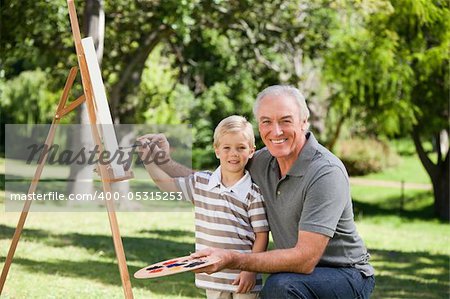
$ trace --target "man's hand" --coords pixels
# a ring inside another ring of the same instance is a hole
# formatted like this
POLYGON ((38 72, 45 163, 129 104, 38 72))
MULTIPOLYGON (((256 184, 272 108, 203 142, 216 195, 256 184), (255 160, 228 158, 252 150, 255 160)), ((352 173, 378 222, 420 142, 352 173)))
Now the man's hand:
POLYGON ((208 248, 203 250, 198 251, 190 255, 191 257, 196 258, 205 257, 209 256, 214 257, 220 259, 220 261, 214 264, 194 271, 194 272, 199 273, 204 273, 211 274, 219 271, 225 268, 236 269, 237 257, 238 253, 234 251, 216 248, 208 248))
POLYGON ((237 293, 247 293, 253 289, 256 283, 256 274, 257 273, 253 272, 242 271, 237 278, 233 281, 232 285, 238 285, 237 293))

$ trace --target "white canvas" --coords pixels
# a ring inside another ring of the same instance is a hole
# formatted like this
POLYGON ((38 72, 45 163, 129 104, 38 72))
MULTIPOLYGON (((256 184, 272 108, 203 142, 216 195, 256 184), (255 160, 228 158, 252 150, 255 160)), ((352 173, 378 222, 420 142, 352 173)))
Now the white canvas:
MULTIPOLYGON (((116 136, 110 111, 102 78, 92 37, 88 37, 83 39, 82 40, 82 45, 85 55, 89 74, 92 85, 94 99, 96 107, 97 124, 102 133, 102 136, 105 149, 112 154, 118 152, 119 148, 116 136)), ((111 165, 115 178, 125 176, 123 166, 117 164, 117 161, 112 161, 111 165)))

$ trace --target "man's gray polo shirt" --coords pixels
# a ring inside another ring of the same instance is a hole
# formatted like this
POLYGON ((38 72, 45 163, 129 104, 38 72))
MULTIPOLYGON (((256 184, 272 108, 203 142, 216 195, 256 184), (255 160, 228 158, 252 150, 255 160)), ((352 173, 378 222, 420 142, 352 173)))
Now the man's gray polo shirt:
POLYGON ((369 256, 362 240, 356 230, 354 221, 348 176, 345 168, 341 161, 329 151, 318 143, 313 134, 309 132, 307 136, 307 141, 301 151, 297 160, 285 177, 281 178, 277 160, 272 156, 266 148, 257 151, 248 168, 253 179, 260 188, 265 199, 268 219, 276 249, 293 248, 297 243, 299 230, 318 233, 331 237, 318 266, 345 267, 352 266, 358 268, 367 276, 373 275, 374 271, 372 267, 368 262, 369 256))

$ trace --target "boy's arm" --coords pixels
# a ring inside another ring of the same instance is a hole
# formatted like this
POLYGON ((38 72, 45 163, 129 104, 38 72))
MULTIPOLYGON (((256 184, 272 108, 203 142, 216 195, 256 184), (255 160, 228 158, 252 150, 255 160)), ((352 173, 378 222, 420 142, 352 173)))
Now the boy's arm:
MULTIPOLYGON (((253 289, 256 283, 256 274, 258 273, 246 271, 242 271, 238 277, 232 284, 239 284, 238 288, 236 292, 239 293, 247 293, 253 289)), ((263 232, 259 232, 255 233, 255 241, 252 248, 252 252, 255 253, 262 252, 266 251, 268 243, 268 230, 263 232)))
POLYGON ((269 232, 267 231, 263 231, 265 232, 259 232, 255 233, 255 241, 253 245, 252 252, 254 253, 263 252, 267 250, 268 241, 269 237, 268 236, 269 232))
POLYGON ((154 163, 150 163, 148 164, 144 164, 147 171, 152 178, 153 180, 160 190, 170 192, 175 192, 180 191, 175 182, 175 179, 171 177, 161 169, 155 164, 154 163))

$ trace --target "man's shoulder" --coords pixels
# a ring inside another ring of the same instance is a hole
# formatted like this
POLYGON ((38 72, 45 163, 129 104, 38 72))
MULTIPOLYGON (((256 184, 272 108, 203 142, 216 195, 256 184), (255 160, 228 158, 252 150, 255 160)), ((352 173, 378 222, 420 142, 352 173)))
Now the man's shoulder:
POLYGON ((266 147, 263 148, 256 151, 253 157, 249 162, 249 166, 252 167, 266 165, 266 163, 269 163, 273 157, 270 153, 266 147))
POLYGON ((310 166, 314 168, 318 173, 327 172, 333 169, 341 173, 346 177, 348 176, 346 169, 342 161, 334 154, 326 148, 319 144, 316 154, 312 160, 310 166))

